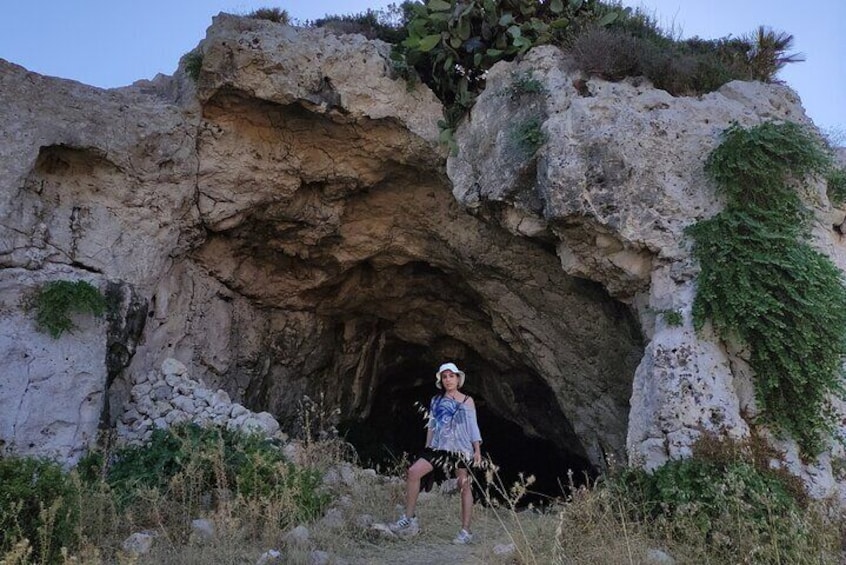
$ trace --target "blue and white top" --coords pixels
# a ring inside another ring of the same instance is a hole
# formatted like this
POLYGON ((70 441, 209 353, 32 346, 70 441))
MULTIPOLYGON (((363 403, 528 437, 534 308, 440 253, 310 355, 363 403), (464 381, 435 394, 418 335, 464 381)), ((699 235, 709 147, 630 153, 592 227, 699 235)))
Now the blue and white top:
POLYGON ((474 451, 473 442, 482 442, 475 409, 468 406, 465 401, 459 402, 446 396, 436 395, 430 402, 428 427, 433 431, 430 448, 437 450, 442 450, 462 454, 469 459, 473 458, 474 451))

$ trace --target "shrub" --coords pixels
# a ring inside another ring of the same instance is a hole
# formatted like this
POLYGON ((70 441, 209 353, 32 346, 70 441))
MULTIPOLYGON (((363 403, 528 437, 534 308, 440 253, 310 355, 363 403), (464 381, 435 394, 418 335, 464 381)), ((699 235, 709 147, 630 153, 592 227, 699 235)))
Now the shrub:
POLYGON ((750 363, 755 373, 756 396, 762 419, 796 439, 805 455, 816 455, 832 435, 837 425, 830 399, 845 396, 840 370, 846 350, 846 294, 839 270, 830 260, 803 241, 810 233, 810 216, 791 182, 815 173, 823 174, 831 168, 830 156, 820 140, 800 125, 765 123, 747 130, 734 125, 725 132, 722 144, 707 158, 706 169, 727 201, 723 212, 688 229, 694 240, 694 254, 701 266, 693 309, 694 326, 699 330, 708 319, 723 339, 738 339, 750 346, 750 363))
POLYGON ((256 19, 268 20, 277 23, 285 24, 286 25, 290 23, 290 18, 289 14, 286 10, 278 8, 259 8, 249 13, 246 17, 256 19))
POLYGON ((826 176, 827 190, 827 195, 834 206, 841 206, 846 200, 846 168, 835 167, 830 170, 826 176))
POLYGON ((32 548, 35 561, 52 563, 59 559, 61 548, 73 549, 78 542, 77 490, 73 482, 57 463, 38 458, 0 458, 0 556, 11 550, 22 539, 27 539, 32 548))
POLYGON ((662 29, 655 17, 641 9, 622 8, 619 12, 618 17, 607 26, 609 30, 630 36, 639 39, 646 40, 650 43, 659 47, 666 48, 672 47, 676 41, 672 34, 662 29))
POLYGON ((643 74, 642 67, 644 58, 642 50, 652 48, 651 44, 628 34, 609 29, 591 28, 578 36, 573 42, 570 51, 573 56, 578 67, 588 73, 609 80, 620 80, 625 77, 643 74))
POLYGON ((676 48, 662 49, 650 44, 642 51, 641 68, 642 74, 651 80, 656 87, 663 89, 674 95, 695 95, 713 91, 732 80, 749 80, 748 74, 729 63, 727 59, 721 58, 717 53, 720 40, 702 40, 694 38, 676 44, 676 48))
POLYGON ((71 313, 78 312, 87 312, 99 317, 104 314, 106 307, 105 299, 99 290, 88 282, 82 281, 74 282, 63 280, 49 282, 43 285, 34 299, 34 306, 37 328, 41 331, 48 333, 55 338, 59 337, 65 332, 74 330, 75 326, 71 318, 71 313))
POLYGON ((688 547, 700 558, 706 556, 717 562, 791 562, 826 562, 822 556, 837 552, 838 538, 831 539, 830 532, 815 531, 819 524, 799 479, 782 470, 771 468, 771 462, 781 457, 758 438, 740 441, 706 435, 693 447, 693 456, 687 459, 670 461, 650 474, 641 469, 628 468, 614 472, 607 480, 607 486, 626 508, 630 519, 647 524, 654 535, 670 540, 681 547, 688 547))
POLYGON ((760 27, 755 34, 737 38, 703 39, 696 37, 684 40, 676 39, 662 30, 654 19, 640 10, 626 8, 619 11, 619 16, 604 29, 589 27, 578 34, 567 45, 580 69, 611 81, 631 76, 645 76, 657 87, 676 95, 695 95, 713 91, 731 80, 755 80, 774 83, 777 74, 786 64, 803 60, 801 55, 787 53, 792 47, 793 39, 790 35, 760 27))
POLYGON ((185 69, 185 73, 195 82, 199 79, 199 76, 202 69, 203 59, 203 53, 198 49, 196 49, 184 55, 182 59, 183 67, 185 69))
POLYGON ((406 1, 399 5, 392 4, 384 9, 376 10, 370 9, 361 13, 349 15, 329 15, 308 24, 314 27, 323 27, 339 33, 358 33, 369 39, 378 39, 393 44, 398 44, 408 36, 406 25, 411 16, 413 2, 406 1))
POLYGON ((777 74, 786 64, 803 61, 804 55, 787 52, 793 48, 793 36, 784 32, 779 32, 760 26, 754 34, 745 37, 745 43, 751 47, 745 52, 748 71, 751 79, 766 82, 775 82, 777 74))
POLYGON ((318 491, 321 476, 316 470, 298 468, 286 461, 278 447, 264 437, 216 428, 203 428, 191 423, 166 430, 154 431, 149 445, 128 447, 117 451, 106 473, 106 480, 114 488, 125 504, 130 504, 144 488, 167 492, 176 478, 192 492, 184 493, 184 500, 189 506, 199 504, 201 496, 227 488, 245 499, 276 499, 281 497, 290 499, 294 502, 290 515, 278 519, 292 522, 312 519, 317 516, 327 502, 326 496, 318 491))
POLYGON ((537 117, 534 117, 516 125, 511 131, 510 135, 511 139, 519 148, 524 154, 529 156, 534 155, 537 151, 546 141, 547 137, 541 128, 542 124, 541 119, 537 117))
POLYGON ((288 13, 288 10, 284 10, 280 8, 259 8, 247 14, 247 18, 252 18, 258 20, 266 20, 280 24, 288 25, 291 21, 291 17, 288 13))

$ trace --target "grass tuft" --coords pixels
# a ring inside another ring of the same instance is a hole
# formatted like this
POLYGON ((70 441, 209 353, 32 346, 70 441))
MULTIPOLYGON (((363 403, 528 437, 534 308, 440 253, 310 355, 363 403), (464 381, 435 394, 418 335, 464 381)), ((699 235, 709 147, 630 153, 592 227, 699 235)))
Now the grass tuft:
POLYGON ((98 289, 86 281, 76 281, 58 280, 45 283, 35 297, 32 304, 35 314, 37 329, 47 333, 54 338, 59 338, 64 332, 72 332, 76 327, 71 317, 73 313, 89 313, 98 317, 102 316, 106 309, 106 302, 104 297, 98 289))

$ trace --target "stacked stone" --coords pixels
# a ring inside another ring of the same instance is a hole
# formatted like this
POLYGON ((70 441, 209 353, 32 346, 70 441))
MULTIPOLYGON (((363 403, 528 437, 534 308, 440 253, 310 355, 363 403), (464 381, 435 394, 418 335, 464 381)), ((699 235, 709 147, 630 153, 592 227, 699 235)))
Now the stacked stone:
POLYGON ((125 410, 116 426, 119 442, 131 445, 145 444, 149 441, 155 429, 165 429, 183 423, 192 422, 205 427, 214 426, 250 433, 258 433, 271 438, 279 432, 279 425, 272 415, 266 412, 256 413, 237 403, 233 402, 224 390, 212 391, 199 381, 191 378, 186 367, 176 359, 168 358, 163 363, 160 372, 152 372, 137 379, 131 390, 130 400, 125 404, 125 410))

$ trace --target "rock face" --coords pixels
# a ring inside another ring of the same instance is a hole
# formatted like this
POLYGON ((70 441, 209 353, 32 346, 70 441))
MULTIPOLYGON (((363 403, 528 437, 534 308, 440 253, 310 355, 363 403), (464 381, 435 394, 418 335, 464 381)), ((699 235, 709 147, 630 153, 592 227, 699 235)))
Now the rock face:
MULTIPOLYGON (((79 331, 56 341, 47 334, 35 333, 30 315, 19 307, 40 284, 58 277, 76 281, 79 275, 71 269, 55 267, 38 271, 30 271, 23 269, 3 269, 0 273, 0 355, 4 363, 0 376, 0 439, 4 448, 14 453, 35 453, 74 462, 95 439, 103 408, 106 385, 106 323, 87 317, 76 319, 79 331)), ((94 284, 99 283, 95 277, 87 277, 94 284)))
MULTIPOLYGON (((542 438, 563 453, 597 466, 628 456, 650 467, 685 454, 703 428, 743 437, 749 430, 741 414, 754 409, 750 380, 739 353, 690 327, 695 270, 683 229, 721 209, 701 169, 705 157, 732 120, 748 126, 766 119, 806 120, 794 94, 784 87, 734 83, 699 99, 673 97, 646 84, 584 80, 555 48, 535 48, 522 62, 497 65, 468 122, 458 130, 459 152, 447 158, 436 142, 440 105, 426 87, 410 87, 392 75, 385 43, 221 14, 197 49, 204 59, 196 84, 181 72, 110 92, 33 74, 0 60, 0 216, 0 284, 2 288, 0 356, 8 370, 0 378, 0 436, 12 451, 72 458, 92 443, 98 424, 115 425, 126 440, 143 440, 150 427, 185 419, 295 424, 302 395, 319 398, 338 419, 384 429, 402 423, 419 430, 412 403, 432 395, 432 370, 448 358, 464 368, 493 450, 498 440, 511 450, 525 438, 542 438), (45 280, 86 279, 113 297, 106 320, 80 319, 78 331, 56 340, 38 333, 22 304, 45 280), (544 93, 521 92, 515 77, 529 74, 544 85, 544 93), (682 326, 671 326, 663 313, 680 312, 682 326)), ((822 492, 832 487, 830 461, 797 468, 822 492)), ((836 258, 842 253, 826 225, 819 226, 817 242, 836 258)))

